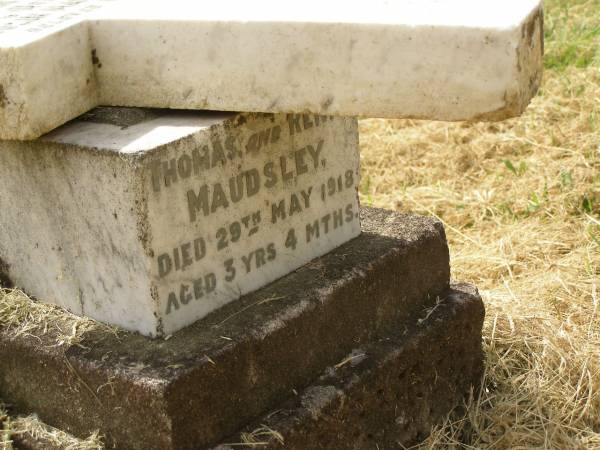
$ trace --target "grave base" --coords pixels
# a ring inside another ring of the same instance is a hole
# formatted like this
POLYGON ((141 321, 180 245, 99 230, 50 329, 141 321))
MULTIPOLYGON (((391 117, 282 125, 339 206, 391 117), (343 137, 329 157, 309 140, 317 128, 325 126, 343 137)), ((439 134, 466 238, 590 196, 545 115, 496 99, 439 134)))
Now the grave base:
POLYGON ((244 430, 212 450, 232 450, 247 442, 247 449, 260 444, 260 449, 313 450, 355 450, 403 448, 416 444, 427 436, 433 426, 442 422, 449 411, 456 407, 477 383, 483 372, 481 340, 481 328, 484 315, 483 303, 475 288, 467 284, 453 284, 437 304, 411 325, 393 332, 355 350, 335 366, 327 368, 318 380, 244 430))
MULTIPOLYGON (((19 413, 35 412, 48 423, 82 437, 99 428, 110 448, 209 448, 221 442, 242 443, 262 423, 284 435, 285 448, 337 449, 390 448, 391 443, 409 443, 423 436, 478 382, 482 369, 481 332, 484 310, 475 289, 462 286, 449 287, 449 256, 442 224, 433 219, 366 208, 362 211, 363 235, 278 281, 223 308, 165 341, 153 341, 132 333, 113 334, 98 329, 85 335, 79 346, 56 347, 56 337, 42 329, 30 329, 27 334, 15 335, 0 323, 0 396, 19 413), (255 422, 242 437, 234 431, 255 422), (271 409, 278 414, 264 414, 271 409)), ((75 319, 66 315, 60 327, 70 329, 75 319)), ((277 448, 276 440, 267 445, 277 448)))

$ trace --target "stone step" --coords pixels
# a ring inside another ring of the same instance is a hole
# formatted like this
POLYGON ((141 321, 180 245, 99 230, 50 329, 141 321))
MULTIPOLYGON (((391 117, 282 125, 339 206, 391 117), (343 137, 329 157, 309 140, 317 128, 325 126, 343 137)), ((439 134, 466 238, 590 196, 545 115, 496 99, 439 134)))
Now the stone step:
MULTIPOLYGON (((0 396, 22 413, 35 412, 48 424, 85 437, 98 428, 105 437, 109 447, 126 448, 192 449, 215 445, 291 393, 310 384, 325 367, 335 364, 351 351, 405 323, 410 324, 414 317, 433 305, 437 296, 448 288, 449 280, 449 253, 442 224, 436 219, 366 208, 362 212, 362 235, 277 281, 222 308, 166 340, 151 340, 138 334, 97 330, 86 333, 78 345, 60 345, 55 334, 41 326, 15 336, 7 324, 0 324, 0 396)), ((66 315, 53 324, 70 331, 77 323, 73 316, 66 315)))
MULTIPOLYGON (((356 349, 336 365, 327 369, 319 379, 299 392, 241 432, 227 439, 228 444, 217 445, 213 450, 234 450, 239 448, 290 449, 365 450, 404 447, 415 444, 429 433, 432 425, 439 423, 452 408, 459 404, 461 399, 477 388, 482 371, 481 332, 483 305, 477 292, 472 286, 454 283, 440 298, 440 303, 424 313, 413 325, 400 332, 396 330, 385 337, 376 339, 356 349)), ((40 424, 35 427, 35 432, 21 426, 11 438, 17 449, 28 450, 65 449, 66 444, 84 446, 84 442, 67 435, 58 440, 56 431, 40 424)))
POLYGON ((388 335, 356 347, 350 354, 336 365, 328 368, 317 381, 257 420, 243 431, 227 439, 227 444, 218 445, 212 450, 232 450, 243 448, 302 450, 365 450, 403 448, 416 444, 429 434, 433 426, 442 422, 447 414, 479 386, 483 372, 482 327, 485 313, 483 303, 476 289, 468 284, 453 284, 436 305, 424 312, 420 318, 404 328, 397 329, 388 335))

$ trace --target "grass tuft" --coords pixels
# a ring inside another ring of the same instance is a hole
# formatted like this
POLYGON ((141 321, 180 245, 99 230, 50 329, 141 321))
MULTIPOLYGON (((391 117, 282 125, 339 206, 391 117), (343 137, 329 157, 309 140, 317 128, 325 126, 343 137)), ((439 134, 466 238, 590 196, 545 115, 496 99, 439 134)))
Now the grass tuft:
POLYGON ((558 71, 563 71, 571 67, 582 69, 592 66, 600 66, 600 23, 598 19, 598 11, 600 11, 600 0, 555 0, 547 2, 548 12, 545 25, 545 37, 546 45, 545 68, 558 71))
POLYGON ((21 417, 16 419, 11 422, 11 434, 14 439, 18 439, 20 435, 25 435, 28 440, 30 439, 39 444, 39 448, 50 448, 70 450, 102 450, 105 448, 99 436, 98 432, 93 433, 86 439, 79 439, 61 430, 49 426, 41 422, 36 416, 21 417))
MULTIPOLYGON (((41 332, 52 336, 56 347, 65 350, 73 346, 83 346, 84 334, 96 330, 102 330, 117 333, 117 329, 90 319, 75 316, 56 306, 37 302, 18 289, 4 289, 0 287, 0 331, 14 337, 39 334, 41 332)), ((34 416, 9 418, 6 408, 0 401, 0 450, 13 450, 13 442, 23 436, 39 443, 40 448, 47 447, 74 450, 94 450, 104 448, 97 433, 91 435, 88 439, 82 440, 73 437, 68 434, 44 424, 34 416)))
POLYGON ((283 445, 284 443, 284 439, 282 435, 278 432, 263 424, 260 428, 254 430, 250 433, 241 433, 241 439, 243 444, 248 447, 263 446, 268 445, 271 441, 275 441, 283 445))
POLYGON ((0 401, 0 450, 13 450, 12 442, 10 434, 10 419, 6 408, 4 404, 0 401))
POLYGON ((60 307, 35 301, 19 289, 4 289, 0 287, 0 326, 3 332, 15 337, 23 335, 31 335, 33 331, 48 333, 54 336, 58 347, 63 346, 67 348, 75 345, 80 346, 86 332, 101 329, 114 333, 118 333, 118 329, 95 321, 91 319, 70 314, 60 307))

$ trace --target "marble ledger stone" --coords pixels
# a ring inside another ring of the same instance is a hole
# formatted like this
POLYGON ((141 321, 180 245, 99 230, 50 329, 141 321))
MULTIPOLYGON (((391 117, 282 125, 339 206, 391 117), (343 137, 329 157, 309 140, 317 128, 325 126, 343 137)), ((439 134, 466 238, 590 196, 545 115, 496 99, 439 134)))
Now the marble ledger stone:
POLYGON ((4 141, 0 143, 0 259, 10 281, 32 294, 80 314, 151 336, 168 335, 202 317, 217 308, 284 275, 360 234, 357 192, 359 171, 357 119, 313 115, 243 114, 109 108, 99 108, 34 142, 4 141))
POLYGON ((199 2, 177 0, 138 2, 123 0, 22 1, 2 2, 0 25, 0 139, 34 139, 97 105, 129 106, 283 113, 306 112, 324 115, 421 118, 443 120, 498 120, 521 114, 535 93, 541 79, 543 44, 543 15, 540 0, 385 0, 333 2, 309 0, 294 4, 274 0, 199 2))

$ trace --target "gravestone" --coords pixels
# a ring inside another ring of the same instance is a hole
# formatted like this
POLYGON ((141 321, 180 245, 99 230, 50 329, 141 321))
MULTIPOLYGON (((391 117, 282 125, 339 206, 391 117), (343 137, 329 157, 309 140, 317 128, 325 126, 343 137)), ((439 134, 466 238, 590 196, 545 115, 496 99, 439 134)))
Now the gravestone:
POLYGON ((121 328, 90 327, 73 342, 63 336, 65 330, 79 333, 80 320, 63 310, 52 312, 50 327, 45 319, 24 323, 29 313, 0 318, 0 396, 18 412, 34 412, 47 422, 82 437, 99 428, 110 448, 206 449, 211 448, 374 449, 416 444, 479 384, 484 365, 480 338, 485 308, 475 288, 450 282, 449 252, 443 226, 435 219, 360 207, 358 203, 359 154, 357 116, 404 117, 450 120, 499 120, 522 113, 540 83, 543 45, 542 6, 535 0, 484 1, 456 0, 344 2, 344 6, 313 0, 293 5, 278 1, 160 2, 51 0, 2 2, 0 6, 0 261, 0 280, 21 287, 41 300, 121 328))
POLYGON ((358 135, 356 119, 309 115, 277 115, 158 111, 111 108, 99 108, 33 142, 12 141, 1 143, 0 166, 2 219, 0 223, 0 259, 8 263, 7 277, 35 296, 55 303, 77 313, 151 336, 169 335, 228 302, 257 289, 360 234, 357 193, 358 179, 358 135))
POLYGON ((306 0, 293 6, 276 0, 227 0, 198 4, 183 1, 157 2, 116 1, 84 0, 61 1, 22 0, 1 3, 0 42, 0 139, 34 139, 98 105, 105 105, 285 113, 308 112, 313 114, 451 120, 497 120, 521 114, 534 94, 541 80, 542 30, 542 9, 538 0, 462 0, 346 1, 343 8, 332 2, 306 0))

